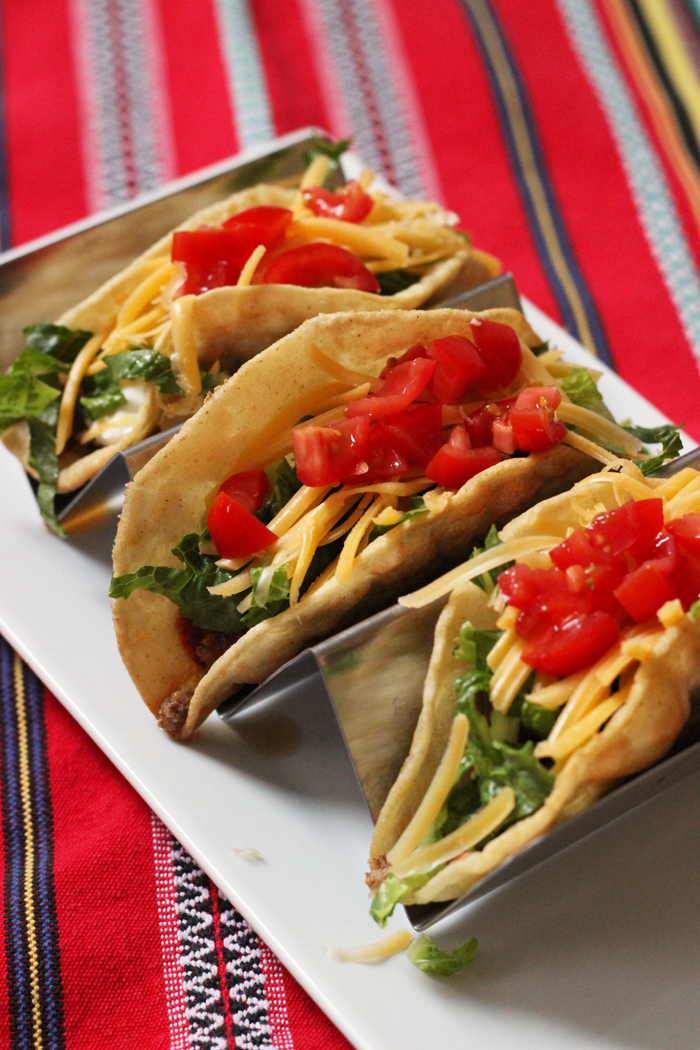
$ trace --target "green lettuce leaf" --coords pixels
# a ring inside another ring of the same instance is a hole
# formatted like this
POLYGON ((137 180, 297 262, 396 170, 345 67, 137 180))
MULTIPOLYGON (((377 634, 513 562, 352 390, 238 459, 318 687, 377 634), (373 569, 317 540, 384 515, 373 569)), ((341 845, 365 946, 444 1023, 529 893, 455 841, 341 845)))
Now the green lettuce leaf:
POLYGON ((386 926, 387 919, 392 915, 396 905, 413 890, 425 885, 432 873, 426 873, 401 880, 397 879, 393 874, 389 874, 383 882, 372 900, 370 914, 377 924, 382 927, 386 926))
POLYGON ((200 537, 196 532, 186 535, 173 552, 182 564, 183 568, 144 566, 135 572, 118 577, 113 577, 109 591, 109 597, 127 599, 136 589, 144 589, 165 596, 177 606, 183 616, 202 629, 214 630, 229 634, 238 634, 242 629, 242 617, 236 608, 246 594, 235 595, 233 599, 209 594, 207 588, 223 583, 234 576, 232 572, 218 568, 215 564, 219 557, 215 555, 204 555, 199 551, 200 537))
POLYGON ((596 382, 585 367, 569 366, 569 374, 559 380, 559 384, 574 404, 588 408, 592 408, 602 402, 603 398, 598 389, 596 382))
POLYGON ((451 951, 445 951, 439 948, 427 934, 422 934, 408 947, 407 956, 413 964, 425 973, 443 976, 452 976, 474 961, 478 948, 478 940, 474 937, 470 939, 451 951))
POLYGON ((29 466, 38 472, 37 500, 42 517, 49 528, 58 536, 65 536, 65 531, 59 522, 55 510, 55 495, 59 470, 58 457, 56 453, 55 439, 58 415, 58 401, 50 403, 41 415, 28 418, 30 438, 29 466))
MULTIPOLYGON (((473 582, 487 593, 491 593, 495 586, 499 575, 514 563, 510 562, 484 573, 474 579, 473 582)), ((483 552, 494 548, 502 544, 495 525, 492 525, 485 539, 483 547, 475 547, 470 556, 470 560, 483 552)))
POLYGON ((376 275, 380 288, 380 294, 384 296, 396 294, 411 286, 420 280, 420 275, 404 269, 397 269, 383 272, 376 275))
POLYGON ((665 461, 677 457, 682 451, 682 443, 679 431, 684 427, 667 424, 654 428, 645 428, 623 423, 624 429, 645 443, 658 444, 662 446, 660 454, 648 460, 637 462, 643 474, 648 475, 657 471, 663 466, 665 461))
POLYGON ((340 167, 339 159, 349 148, 352 142, 351 138, 340 140, 334 143, 314 137, 311 150, 302 152, 302 159, 307 167, 319 156, 326 156, 331 161, 324 182, 325 188, 331 188, 332 177, 340 167))
POLYGON ((472 665, 478 671, 487 673, 489 683, 491 674, 485 659, 504 632, 500 630, 486 630, 474 628, 468 620, 460 630, 454 649, 454 656, 466 663, 472 665))
POLYGON ((256 515, 264 524, 268 524, 280 511, 301 487, 301 483, 297 477, 294 467, 290 465, 286 458, 281 458, 265 470, 270 484, 270 488, 264 503, 256 515))
POLYGON ((37 323, 24 329, 27 349, 45 355, 52 357, 60 362, 66 372, 75 359, 87 341, 92 337, 93 333, 80 330, 73 330, 63 326, 47 323, 37 323))
POLYGON ((402 518, 398 521, 392 524, 380 525, 374 525, 370 531, 368 541, 369 544, 379 537, 394 529, 396 526, 413 517, 428 513, 428 509, 422 496, 412 496, 412 508, 404 512, 402 518))
POLYGON ((147 382, 158 387, 163 394, 183 394, 182 390, 178 383, 172 368, 171 359, 157 350, 145 348, 138 348, 133 350, 125 351, 107 356, 104 359, 113 381, 117 383, 124 380, 143 379, 147 382))

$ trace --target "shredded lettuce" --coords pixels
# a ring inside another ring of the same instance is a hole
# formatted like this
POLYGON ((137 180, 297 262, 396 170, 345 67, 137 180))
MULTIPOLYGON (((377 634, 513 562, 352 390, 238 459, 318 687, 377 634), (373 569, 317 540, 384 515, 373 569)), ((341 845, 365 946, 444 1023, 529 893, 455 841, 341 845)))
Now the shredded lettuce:
POLYGON ((661 468, 666 460, 677 457, 682 451, 682 443, 679 432, 684 427, 669 424, 653 428, 645 428, 622 423, 625 430, 645 443, 658 444, 662 445, 660 454, 645 461, 638 461, 638 465, 644 475, 653 474, 661 468))
POLYGON ((474 961, 478 948, 478 940, 473 937, 451 951, 445 951, 439 948, 427 934, 421 934, 410 946, 407 951, 407 956, 413 964, 425 973, 443 976, 452 976, 474 961))
POLYGON ((256 515, 264 524, 268 524, 289 501, 294 494, 301 488, 301 483, 297 477, 295 469, 289 463, 286 458, 281 458, 265 470, 270 484, 270 488, 264 503, 256 515))
MULTIPOLYGON (((484 573, 474 579, 473 582, 487 593, 491 593, 495 587, 499 574, 514 563, 510 562, 484 573)), ((470 556, 470 560, 485 551, 499 546, 502 542, 499 537, 498 532, 495 525, 492 525, 485 539, 483 547, 475 547, 470 556)))
POLYGON ((303 161, 307 168, 318 156, 326 156, 331 161, 324 182, 325 188, 332 188, 329 184, 332 180, 332 176, 340 169, 339 159, 349 148, 352 142, 350 138, 332 142, 314 137, 311 150, 302 152, 303 161))
POLYGON ((384 296, 396 294, 411 286, 420 280, 420 275, 405 269, 397 269, 383 272, 376 275, 380 288, 380 294, 384 296))
POLYGON ((383 881, 372 901, 370 909, 370 915, 380 927, 386 926, 387 919, 392 915, 395 907, 402 899, 415 889, 426 884, 433 872, 415 876, 400 880, 390 873, 383 881))
POLYGON ((574 404, 588 408, 593 408, 603 401, 595 381, 586 367, 570 366, 568 375, 559 379, 559 384, 574 404))
POLYGON ((427 513, 428 509, 422 496, 412 496, 412 508, 404 512, 402 518, 398 521, 392 524, 380 525, 375 524, 370 531, 368 541, 369 544, 379 537, 390 531, 398 525, 411 518, 427 513))

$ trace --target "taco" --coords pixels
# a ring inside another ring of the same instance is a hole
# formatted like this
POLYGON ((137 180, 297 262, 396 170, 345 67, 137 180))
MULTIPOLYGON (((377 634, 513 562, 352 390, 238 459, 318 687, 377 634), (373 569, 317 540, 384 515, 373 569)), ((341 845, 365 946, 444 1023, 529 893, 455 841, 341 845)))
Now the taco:
POLYGON ((393 202, 379 192, 366 192, 374 177, 368 170, 337 193, 322 185, 332 162, 327 154, 313 159, 298 189, 261 184, 198 212, 54 324, 36 324, 26 330, 27 346, 9 374, 0 378, 0 426, 6 444, 41 483, 38 500, 48 524, 60 532, 54 511, 54 494, 70 492, 85 483, 117 452, 156 432, 180 423, 200 407, 204 396, 244 361, 316 314, 351 310, 412 309, 460 287, 477 285, 500 271, 497 259, 471 248, 467 237, 454 228, 459 218, 430 202, 393 202))
POLYGON ((631 462, 579 481, 572 491, 546 500, 508 523, 484 550, 446 577, 400 601, 415 607, 453 590, 436 626, 433 654, 425 682, 423 704, 408 757, 378 817, 371 848, 369 883, 374 895, 372 913, 382 925, 397 901, 421 904, 455 899, 525 844, 586 807, 621 780, 650 766, 669 752, 691 715, 691 694, 700 682, 700 472, 687 468, 668 480, 645 478, 631 462))
POLYGON ((638 454, 641 442, 597 412, 575 405, 557 385, 546 363, 561 374, 557 382, 596 390, 590 375, 562 365, 557 351, 545 349, 521 314, 510 309, 479 313, 440 310, 341 314, 312 319, 246 364, 207 400, 201 410, 139 474, 128 489, 114 549, 113 612, 120 653, 141 695, 166 730, 183 739, 224 699, 261 681, 313 639, 319 639, 392 601, 411 580, 425 579, 466 556, 476 535, 595 468, 592 457, 617 463, 617 457, 555 419, 555 408, 601 441, 600 433, 638 454))

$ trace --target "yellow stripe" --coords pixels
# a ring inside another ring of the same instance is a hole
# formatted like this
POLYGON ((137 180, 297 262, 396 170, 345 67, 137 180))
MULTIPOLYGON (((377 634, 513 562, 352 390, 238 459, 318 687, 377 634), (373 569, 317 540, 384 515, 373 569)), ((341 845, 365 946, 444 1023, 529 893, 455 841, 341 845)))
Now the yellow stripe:
POLYGON ((691 56, 689 55, 669 7, 663 0, 639 0, 645 18, 654 37, 666 70, 685 106, 696 137, 700 142, 700 80, 696 74, 691 56))
POLYGON ((501 83, 525 177, 535 205, 542 231, 556 271, 568 298, 575 317, 581 341, 593 354, 597 352, 584 307, 561 250, 544 191, 539 176, 517 90, 498 35, 490 20, 484 17, 479 5, 474 5, 473 12, 488 43, 491 58, 501 83))
POLYGON ((638 89, 648 108, 650 119, 680 181, 697 224, 700 229, 700 177, 688 152, 673 109, 658 83, 636 25, 630 17, 622 0, 604 0, 604 6, 611 26, 624 57, 631 76, 635 79, 638 89))
POLYGON ((40 1004, 40 994, 38 954, 34 908, 33 881, 35 863, 31 803, 31 774, 30 776, 23 673, 21 658, 15 653, 14 672, 19 753, 19 773, 24 831, 25 858, 24 873, 24 899, 29 957, 34 1039, 34 1047, 39 1050, 43 1047, 43 1037, 40 1004))

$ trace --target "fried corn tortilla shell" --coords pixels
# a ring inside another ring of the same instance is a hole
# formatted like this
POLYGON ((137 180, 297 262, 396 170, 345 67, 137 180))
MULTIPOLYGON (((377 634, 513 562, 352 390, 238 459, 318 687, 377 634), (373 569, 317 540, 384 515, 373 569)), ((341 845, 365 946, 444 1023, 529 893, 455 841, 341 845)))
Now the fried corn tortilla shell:
MULTIPOLYGON (((187 313, 189 330, 200 369, 205 370, 219 361, 228 372, 233 370, 306 320, 319 314, 352 311, 413 309, 486 281, 500 272, 500 265, 494 257, 472 248, 447 225, 448 214, 439 210, 430 225, 438 241, 445 239, 444 255, 419 268, 420 280, 394 295, 379 295, 354 289, 320 288, 268 284, 217 288, 201 294, 180 297, 180 309, 187 313)), ((172 231, 83 301, 63 314, 56 322, 69 328, 109 334, 116 324, 123 304, 145 279, 154 260, 169 261, 172 241, 172 231)), ((167 429, 198 410, 203 397, 161 399, 151 397, 130 433, 118 442, 77 457, 74 451, 63 454, 56 491, 65 493, 80 487, 98 472, 114 452, 133 444, 159 429, 167 429), (179 417, 171 402, 180 400, 182 411, 179 417)), ((239 192, 221 202, 198 211, 179 226, 178 230, 195 230, 203 225, 217 226, 240 211, 263 205, 291 208, 297 196, 297 191, 271 185, 261 185, 239 192)), ((25 420, 6 430, 1 438, 29 473, 36 475, 29 465, 29 430, 25 420)), ((177 371, 177 357, 171 341, 160 348, 172 357, 177 371)))
MULTIPOLYGON (((700 623, 685 614, 676 624, 659 632, 648 655, 639 663, 628 698, 603 727, 573 753, 555 779, 553 788, 540 809, 498 834, 482 850, 468 851, 447 864, 423 886, 401 900, 404 904, 446 901, 460 897, 477 881, 532 840, 588 806, 621 779, 650 767, 668 752, 690 716, 691 694, 700 684, 700 623)), ((479 587, 468 581, 457 585, 436 626, 434 648, 425 683, 422 707, 410 751, 377 820, 371 846, 369 883, 375 888, 387 872, 386 854, 392 849, 420 805, 447 745, 455 711, 455 681, 465 670, 465 664, 454 656, 454 645, 463 624, 468 621, 477 629, 494 630, 498 616, 479 587)), ((573 513, 571 492, 539 504, 506 526, 499 535, 505 540, 547 529, 565 536, 568 527, 580 524, 580 509, 573 513)), ((620 506, 609 481, 597 476, 587 479, 574 490, 578 507, 620 506)))
MULTIPOLYGON (((550 450, 504 461, 477 475, 455 493, 446 496, 444 509, 410 518, 367 546, 356 559, 351 576, 342 586, 333 576, 303 596, 297 605, 251 628, 206 670, 193 653, 175 606, 163 596, 140 590, 113 602, 114 621, 121 655, 144 701, 174 735, 186 739, 217 705, 244 685, 260 682, 305 646, 390 603, 411 580, 428 580, 444 566, 463 560, 475 539, 495 521, 504 521, 544 495, 566 487, 595 468, 594 463, 575 449, 562 445, 550 450)), ((171 550, 185 534, 201 530, 206 499, 233 472, 263 468, 278 457, 269 453, 279 435, 305 415, 321 411, 330 377, 308 358, 312 346, 349 369, 378 376, 388 358, 417 343, 448 334, 467 334, 471 317, 486 316, 512 326, 527 344, 540 341, 519 312, 494 309, 478 316, 458 309, 419 312, 344 313, 312 319, 249 362, 208 398, 203 407, 129 485, 114 549, 114 576, 131 573, 146 565, 179 566, 171 550)))

